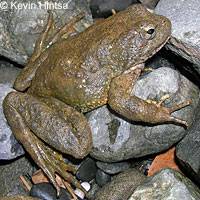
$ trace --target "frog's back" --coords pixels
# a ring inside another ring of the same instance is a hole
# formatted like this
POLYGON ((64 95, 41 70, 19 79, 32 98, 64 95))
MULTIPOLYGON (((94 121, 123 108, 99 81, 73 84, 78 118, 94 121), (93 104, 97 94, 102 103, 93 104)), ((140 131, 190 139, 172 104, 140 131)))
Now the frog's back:
MULTIPOLYGON (((61 40, 47 49, 49 52, 49 56, 39 68, 36 73, 35 77, 32 82, 31 92, 38 95, 44 95, 53 96, 62 101, 83 111, 88 111, 105 104, 107 101, 110 83, 113 78, 119 75, 124 71, 127 70, 126 66, 136 64, 142 60, 140 60, 141 54, 144 58, 148 57, 150 45, 145 46, 148 41, 140 40, 140 27, 142 23, 146 23, 150 21, 156 21, 158 17, 146 11, 146 9, 137 5, 110 17, 103 21, 93 25, 81 33, 66 39, 61 40), (145 56, 142 55, 143 51, 145 56)), ((151 45, 152 47, 155 43, 154 41, 151 45)))

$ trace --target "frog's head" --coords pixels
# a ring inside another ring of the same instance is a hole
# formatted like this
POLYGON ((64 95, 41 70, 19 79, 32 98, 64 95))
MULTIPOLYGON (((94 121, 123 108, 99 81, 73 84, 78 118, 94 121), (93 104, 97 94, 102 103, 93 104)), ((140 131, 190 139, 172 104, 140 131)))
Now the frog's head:
POLYGON ((124 66, 124 70, 133 66, 144 62, 162 48, 167 41, 170 35, 171 31, 171 25, 170 21, 166 17, 150 13, 147 9, 140 5, 133 5, 127 9, 124 13, 120 13, 118 14, 123 15, 122 20, 124 21, 125 27, 124 32, 121 32, 119 41, 118 46, 119 51, 121 54, 121 59, 125 61, 124 66))

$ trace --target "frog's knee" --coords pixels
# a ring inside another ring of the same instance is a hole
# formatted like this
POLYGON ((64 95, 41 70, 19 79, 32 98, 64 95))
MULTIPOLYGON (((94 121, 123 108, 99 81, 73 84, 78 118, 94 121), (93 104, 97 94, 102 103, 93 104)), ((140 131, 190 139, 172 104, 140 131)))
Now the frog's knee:
POLYGON ((92 148, 92 143, 91 134, 89 131, 88 136, 88 138, 78 143, 80 144, 75 145, 73 149, 73 152, 71 153, 75 158, 80 159, 84 158, 85 157, 91 152, 92 148))
POLYGON ((5 97, 3 101, 3 105, 4 111, 8 109, 9 109, 10 106, 13 106, 13 108, 16 101, 16 98, 18 94, 17 93, 19 92, 11 92, 9 93, 8 93, 6 97, 5 97))

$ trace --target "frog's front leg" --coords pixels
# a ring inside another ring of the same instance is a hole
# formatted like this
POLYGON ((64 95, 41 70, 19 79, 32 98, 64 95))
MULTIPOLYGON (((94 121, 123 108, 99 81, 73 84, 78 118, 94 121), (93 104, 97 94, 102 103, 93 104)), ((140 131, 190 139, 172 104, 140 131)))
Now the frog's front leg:
POLYGON ((161 104, 163 102, 163 98, 158 104, 149 103, 131 94, 130 95, 133 84, 137 79, 141 71, 141 68, 137 68, 133 70, 129 70, 128 73, 124 73, 120 76, 112 80, 110 89, 109 94, 108 102, 112 109, 119 113, 120 114, 134 121, 141 121, 154 124, 156 123, 173 122, 185 125, 185 126, 189 126, 189 124, 185 121, 177 118, 171 115, 171 113, 184 107, 190 104, 188 101, 182 103, 178 105, 171 107, 162 107, 161 104))
MULTIPOLYGON (((14 134, 18 141, 23 144, 24 147, 29 153, 34 160, 43 170, 57 189, 57 194, 60 195, 60 189, 55 179, 55 173, 56 173, 86 193, 78 181, 70 174, 66 172, 66 164, 54 156, 53 151, 50 147, 64 153, 69 154, 77 158, 83 158, 91 151, 92 145, 91 131, 85 117, 81 113, 59 101, 53 98, 40 98, 27 94, 16 92, 12 92, 8 94, 3 103, 4 111, 5 115, 14 134)), ((67 169, 74 172, 73 168, 67 165, 67 169)))

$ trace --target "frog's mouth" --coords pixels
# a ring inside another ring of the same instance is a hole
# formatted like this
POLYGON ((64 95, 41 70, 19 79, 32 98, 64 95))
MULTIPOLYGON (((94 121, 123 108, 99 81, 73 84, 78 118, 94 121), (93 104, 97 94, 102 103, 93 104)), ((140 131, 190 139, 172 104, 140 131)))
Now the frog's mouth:
POLYGON ((154 55, 166 44, 170 37, 169 35, 164 42, 157 48, 152 51, 149 55, 142 58, 141 57, 141 61, 136 64, 134 62, 134 66, 133 63, 129 63, 128 66, 128 70, 127 70, 123 73, 127 73, 135 69, 141 68, 139 69, 143 70, 145 65, 145 61, 147 60, 154 55))
POLYGON ((164 42, 157 48, 152 51, 153 52, 149 54, 149 55, 144 62, 149 58, 156 54, 167 42, 169 40, 170 36, 168 36, 164 42))

